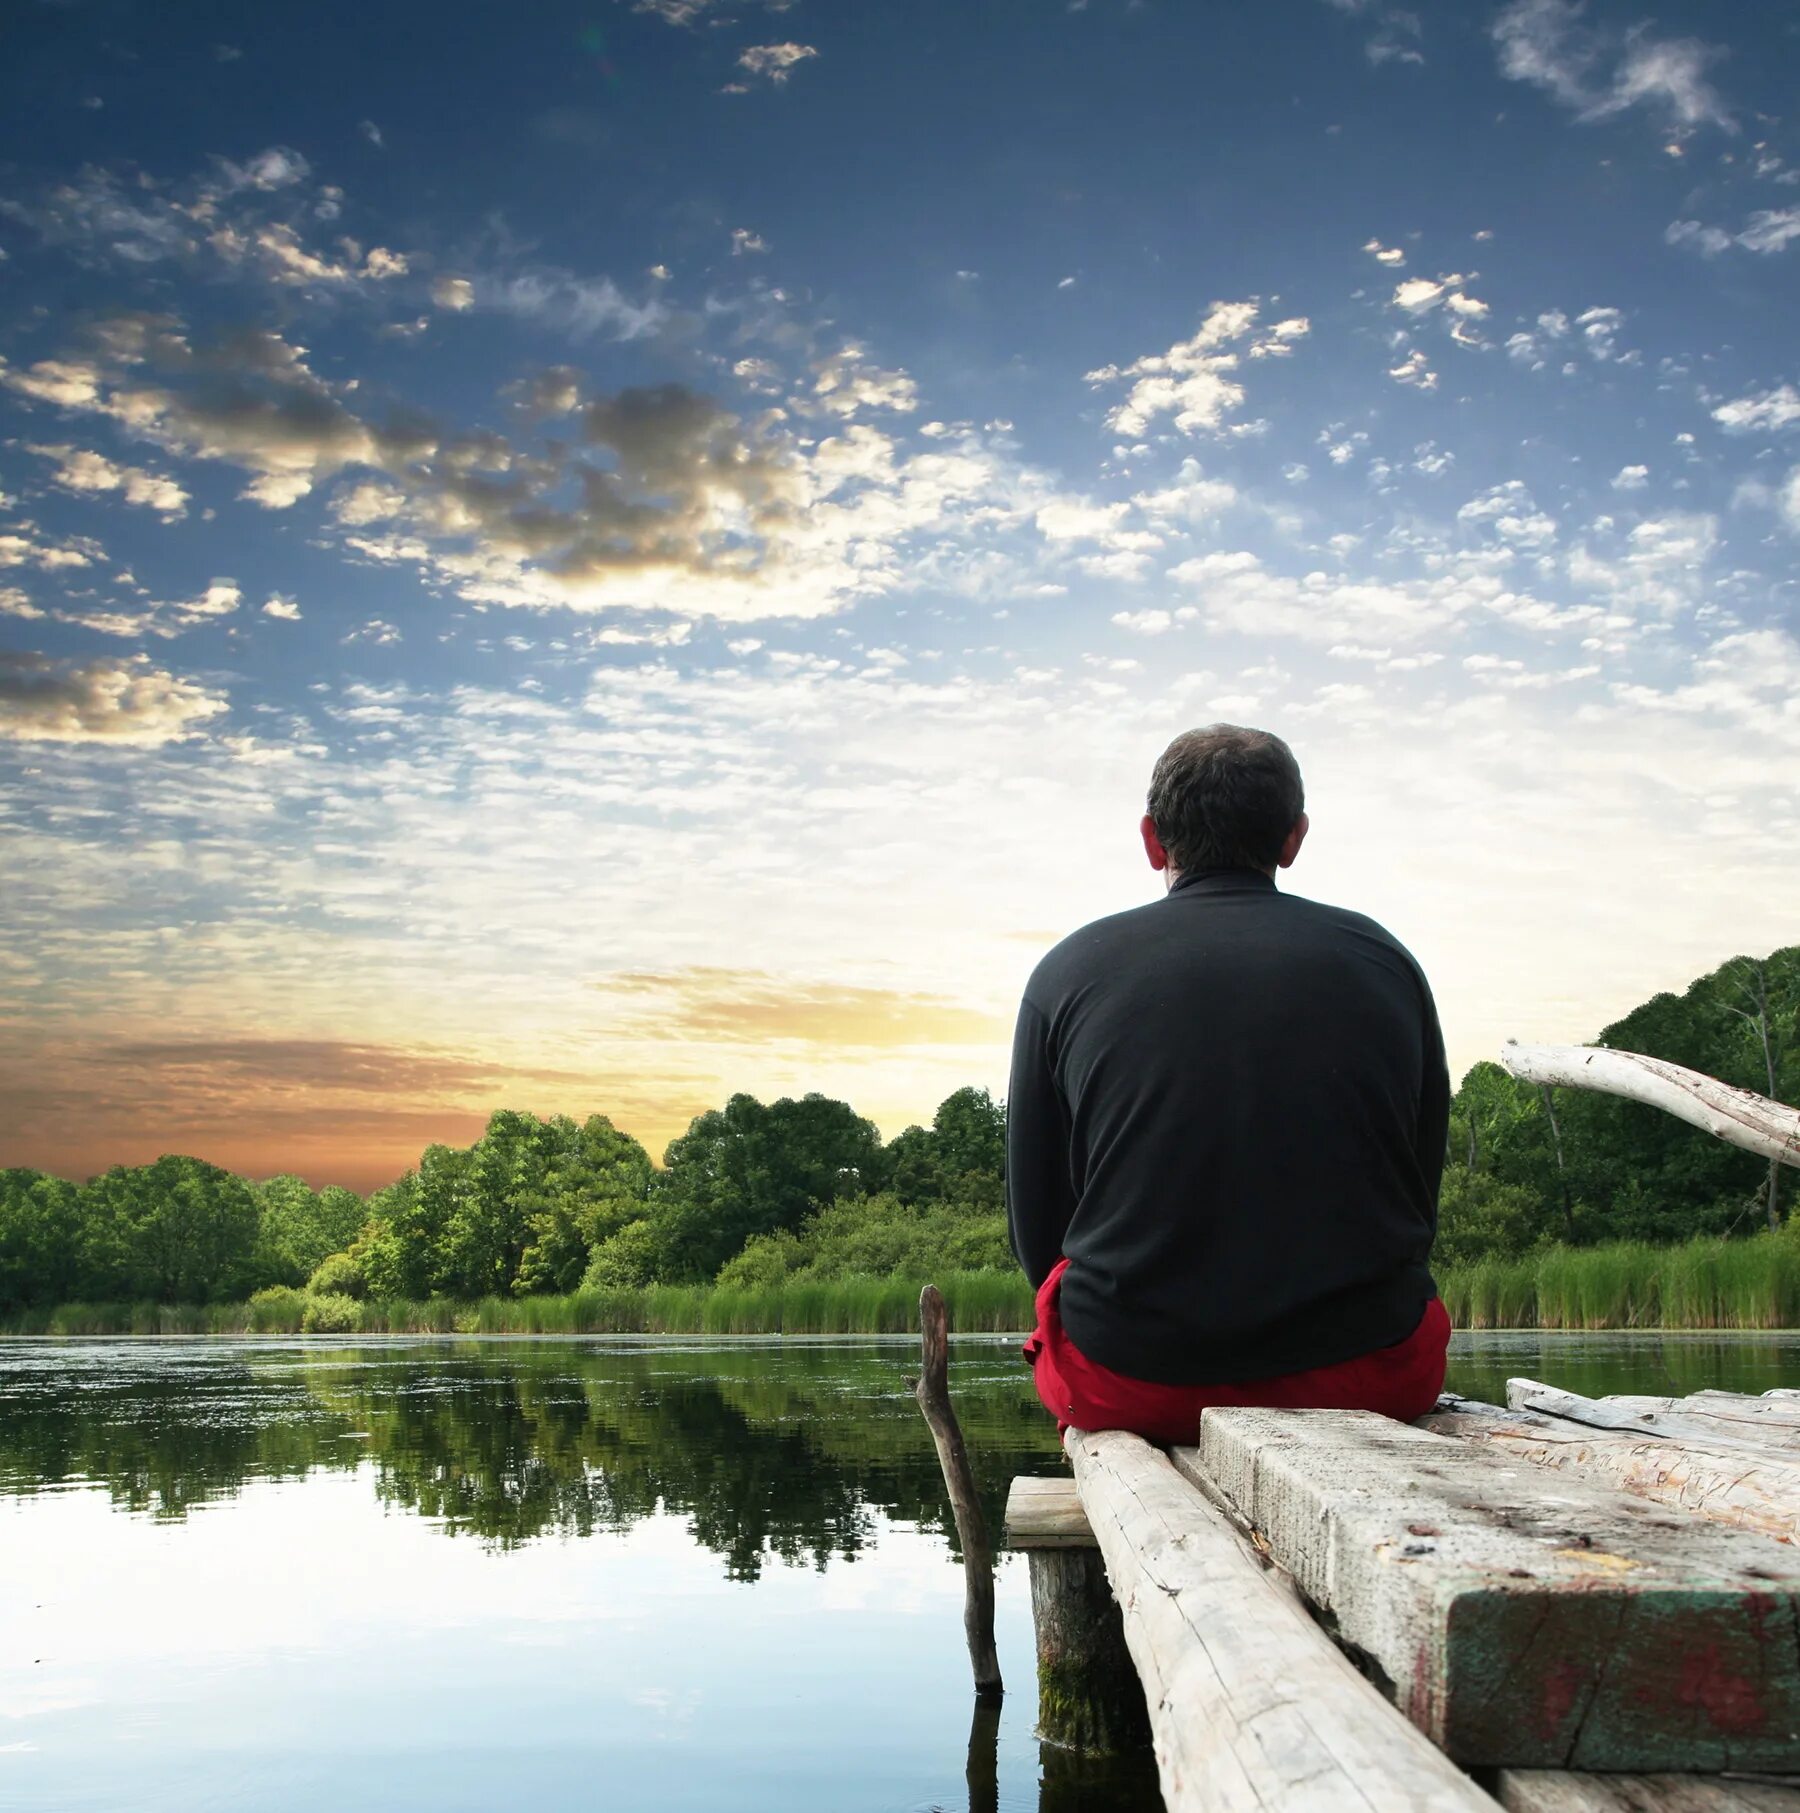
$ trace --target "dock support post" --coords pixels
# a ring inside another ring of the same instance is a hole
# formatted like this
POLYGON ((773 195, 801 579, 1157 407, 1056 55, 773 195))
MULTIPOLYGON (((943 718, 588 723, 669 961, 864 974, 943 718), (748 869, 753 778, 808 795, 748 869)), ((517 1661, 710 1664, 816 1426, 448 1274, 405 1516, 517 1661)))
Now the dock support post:
POLYGON ((1038 1663, 1040 1739, 1061 1749, 1098 1757, 1123 1757, 1150 1744, 1150 1723, 1141 1681, 1125 1642, 1121 1613, 1073 1478, 1015 1477, 1005 1513, 1007 1546, 1027 1554, 1038 1663))
POLYGON ((1039 1684, 1039 1736, 1047 1742, 1092 1755, 1116 1755, 1149 1746, 1150 1730, 1142 1687, 1125 1643, 1120 1610, 1113 1597, 1098 1548, 1032 1548, 1028 1556, 1039 1684))

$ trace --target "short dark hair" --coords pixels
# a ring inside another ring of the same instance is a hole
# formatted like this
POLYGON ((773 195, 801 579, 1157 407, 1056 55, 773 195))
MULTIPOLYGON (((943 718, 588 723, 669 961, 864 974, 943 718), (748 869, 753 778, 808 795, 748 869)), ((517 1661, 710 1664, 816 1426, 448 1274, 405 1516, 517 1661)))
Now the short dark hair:
POLYGON ((1227 724, 1216 724, 1183 733, 1168 746, 1154 766, 1146 806, 1172 867, 1182 873, 1241 867, 1271 872, 1276 867, 1284 841, 1305 807, 1301 770, 1286 742, 1269 732, 1227 724))

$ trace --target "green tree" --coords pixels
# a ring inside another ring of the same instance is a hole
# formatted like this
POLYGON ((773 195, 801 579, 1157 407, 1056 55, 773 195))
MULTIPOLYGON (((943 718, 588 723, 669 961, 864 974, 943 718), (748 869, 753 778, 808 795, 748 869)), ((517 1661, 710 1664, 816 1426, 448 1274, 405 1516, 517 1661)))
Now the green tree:
POLYGON ((87 1266, 85 1229, 80 1190, 73 1184, 29 1169, 0 1169, 0 1309, 60 1303, 76 1296, 84 1285, 87 1266))
POLYGON ((254 1271, 259 1285, 301 1286, 325 1257, 349 1246, 367 1217, 363 1199, 337 1185, 316 1193, 302 1178, 284 1174, 252 1185, 260 1216, 254 1271))
POLYGON ((146 1167, 117 1167, 90 1181, 80 1194, 89 1226, 91 1282, 97 1294, 170 1303, 225 1300, 246 1295, 253 1276, 259 1216, 256 1200, 245 1180, 196 1158, 168 1154, 146 1167))
POLYGON ((709 1278, 753 1236, 797 1227, 814 1208, 862 1190, 884 1170, 879 1131, 843 1102, 814 1093, 765 1105, 748 1094, 733 1095, 724 1108, 703 1113, 666 1150, 664 1176, 651 1210, 664 1241, 671 1278, 709 1278))

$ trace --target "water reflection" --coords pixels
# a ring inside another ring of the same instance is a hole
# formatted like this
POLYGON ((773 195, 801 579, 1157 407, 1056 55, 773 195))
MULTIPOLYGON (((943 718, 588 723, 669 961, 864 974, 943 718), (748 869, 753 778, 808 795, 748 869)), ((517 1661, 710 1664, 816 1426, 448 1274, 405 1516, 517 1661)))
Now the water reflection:
MULTIPOLYGON (((1148 1764, 1098 1766, 1036 1744, 1024 1572, 1015 1558, 1000 1579, 1001 1652, 1012 1691, 998 1720, 971 1716, 950 1519, 928 1431, 902 1381, 916 1354, 907 1342, 400 1341, 0 1344, 0 1632, 0 1705, 14 1709, 0 1752, 0 1808, 242 1804, 295 1809, 428 1798, 439 1808, 590 1804, 603 1775, 612 1805, 1044 1813, 1099 1806, 1129 1813, 1159 1805, 1148 1764)), ((1587 1391, 1763 1388, 1800 1381, 1800 1343, 1794 1336, 1459 1337, 1450 1382, 1471 1395, 1502 1396, 1506 1377, 1527 1372, 1587 1391)), ((1011 1343, 963 1343, 954 1350, 952 1383, 991 1522, 1014 1473, 1055 1471, 1058 1451, 1011 1343)))
MULTIPOLYGON (((901 1380, 911 1349, 902 1344, 701 1347, 509 1342, 333 1347, 241 1344, 150 1348, 124 1343, 0 1350, 0 1494, 25 1494, 77 1482, 102 1486, 120 1508, 179 1520, 198 1504, 234 1495, 248 1479, 288 1479, 367 1465, 379 1500, 504 1549, 542 1537, 624 1531, 659 1510, 685 1515, 696 1540, 723 1560, 728 1578, 752 1582, 770 1557, 820 1566, 864 1551, 880 1517, 955 1537, 929 1436, 901 1380)), ((1009 1477, 1058 1465, 1056 1444, 1010 1347, 959 1348, 956 1389, 987 1512, 997 1528, 1009 1477)))

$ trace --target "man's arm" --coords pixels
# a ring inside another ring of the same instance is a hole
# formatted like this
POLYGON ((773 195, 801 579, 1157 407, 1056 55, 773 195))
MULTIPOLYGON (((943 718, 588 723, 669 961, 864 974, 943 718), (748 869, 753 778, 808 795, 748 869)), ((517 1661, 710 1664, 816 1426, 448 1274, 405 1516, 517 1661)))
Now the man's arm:
POLYGON ((1420 1168, 1432 1202, 1435 1216, 1445 1162, 1449 1123, 1450 1089, 1442 1032, 1429 986, 1421 973, 1419 981, 1425 1016, 1424 1062, 1416 1149, 1420 1168))
POLYGON ((1066 1109, 1056 1085, 1048 1047, 1048 1025, 1042 1014, 1028 999, 1022 1003, 1016 1027, 1007 1106, 1007 1205, 1012 1248, 1035 1291, 1062 1256, 1064 1237, 1076 1206, 1070 1179, 1069 1127, 1066 1109))

